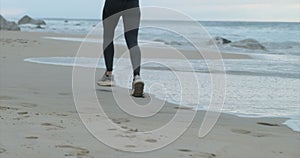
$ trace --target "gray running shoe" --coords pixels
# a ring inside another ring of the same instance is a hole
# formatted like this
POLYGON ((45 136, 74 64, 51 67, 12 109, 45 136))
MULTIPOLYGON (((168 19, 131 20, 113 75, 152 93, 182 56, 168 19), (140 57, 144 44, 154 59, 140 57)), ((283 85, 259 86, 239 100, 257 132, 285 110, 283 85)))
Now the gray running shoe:
POLYGON ((132 83, 132 96, 137 97, 143 97, 144 87, 144 83, 141 79, 139 75, 136 75, 134 78, 133 82, 132 83))
POLYGON ((113 86, 114 84, 114 79, 113 75, 108 75, 104 74, 101 79, 97 82, 97 85, 102 86, 113 86))

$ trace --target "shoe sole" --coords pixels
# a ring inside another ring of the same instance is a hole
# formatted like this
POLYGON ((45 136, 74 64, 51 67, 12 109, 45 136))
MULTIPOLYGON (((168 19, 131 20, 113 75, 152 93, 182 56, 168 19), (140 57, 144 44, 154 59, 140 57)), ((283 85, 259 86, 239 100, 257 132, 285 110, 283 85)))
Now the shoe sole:
POLYGON ((106 87, 110 86, 113 86, 113 82, 111 81, 106 81, 102 82, 97 82, 97 85, 100 86, 108 86, 106 87))
POLYGON ((144 83, 142 82, 139 82, 135 83, 134 88, 135 86, 134 92, 133 90, 132 96, 137 97, 143 97, 144 85, 144 83))

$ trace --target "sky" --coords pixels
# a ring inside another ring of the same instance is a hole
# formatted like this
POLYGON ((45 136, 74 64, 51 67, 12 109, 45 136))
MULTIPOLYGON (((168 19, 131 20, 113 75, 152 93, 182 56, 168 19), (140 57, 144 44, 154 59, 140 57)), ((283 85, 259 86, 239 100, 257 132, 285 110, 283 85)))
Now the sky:
MULTIPOLYGON (((197 20, 204 20, 214 21, 218 20, 225 21, 293 21, 300 22, 300 0, 140 0, 141 7, 155 6, 160 7, 170 8, 186 14, 197 20)), ((26 14, 35 18, 76 18, 97 19, 101 19, 102 9, 105 0, 0 0, 0 13, 6 18, 19 18, 26 14)))

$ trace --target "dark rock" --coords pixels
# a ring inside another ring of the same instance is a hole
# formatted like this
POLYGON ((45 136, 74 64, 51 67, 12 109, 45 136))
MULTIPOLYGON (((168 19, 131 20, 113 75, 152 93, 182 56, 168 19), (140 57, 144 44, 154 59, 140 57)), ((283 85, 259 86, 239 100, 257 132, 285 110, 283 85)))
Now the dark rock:
POLYGON ((14 22, 7 21, 4 17, 3 18, 1 14, 0 17, 0 30, 4 30, 15 31, 20 31, 20 27, 14 22))
POLYGON ((37 25, 36 28, 39 29, 43 29, 45 28, 41 27, 41 25, 37 25))
POLYGON ((209 41, 209 43, 210 45, 215 44, 219 45, 231 43, 232 41, 222 37, 214 37, 213 39, 209 41))
POLYGON ((158 42, 165 43, 165 41, 160 39, 156 39, 153 41, 158 42))
POLYGON ((170 42, 165 42, 165 44, 170 45, 179 45, 177 46, 182 45, 180 42, 172 41, 170 42))
POLYGON ((234 47, 243 48, 255 50, 266 50, 266 47, 261 44, 256 40, 252 39, 246 39, 244 40, 239 41, 235 42, 232 42, 230 45, 234 47))
POLYGON ((18 23, 19 25, 26 24, 41 25, 46 25, 46 22, 42 20, 34 19, 26 15, 27 16, 25 16, 18 21, 18 23))

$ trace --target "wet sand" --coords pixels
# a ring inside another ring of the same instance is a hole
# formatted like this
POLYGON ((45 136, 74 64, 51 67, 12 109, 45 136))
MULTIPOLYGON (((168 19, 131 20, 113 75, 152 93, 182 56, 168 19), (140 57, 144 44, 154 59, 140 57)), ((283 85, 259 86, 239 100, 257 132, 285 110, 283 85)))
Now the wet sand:
MULTIPOLYGON (((200 110, 195 117, 190 127, 179 139, 164 148, 144 153, 136 153, 124 152, 108 147, 96 139, 85 127, 76 110, 73 98, 72 85, 72 67, 36 64, 22 61, 26 58, 34 57, 75 56, 81 42, 59 41, 46 39, 42 37, 50 36, 80 37, 80 35, 68 35, 44 33, 5 32, 1 30, 0 43, 1 48, 0 59, 0 144, 0 157, 6 158, 27 157, 51 157, 61 158, 65 157, 92 158, 105 158, 126 157, 130 158, 141 157, 164 157, 237 158, 241 157, 246 158, 260 157, 267 158, 295 158, 300 156, 300 133, 293 131, 286 126, 281 124, 287 119, 281 118, 243 118, 226 114, 222 114, 217 123, 209 134, 203 138, 199 138, 198 134, 205 112, 200 110)), ((158 128, 165 124, 173 117, 177 110, 192 110, 190 109, 182 109, 176 104, 166 103, 161 111, 153 117, 146 119, 139 119, 125 114, 118 106, 110 92, 114 89, 121 95, 128 95, 128 90, 117 87, 107 88, 95 87, 96 94, 108 116, 115 124, 125 130, 115 133, 114 138, 133 140, 137 136, 137 132, 150 130, 158 128)), ((166 50, 154 48, 143 49, 143 57, 170 57, 165 54, 166 50)), ((142 138, 143 145, 158 144, 169 135, 164 135, 160 138, 150 135, 146 138, 142 138)), ((246 55, 224 54, 224 58, 250 58, 246 55)), ((134 99, 138 102, 147 102, 151 99, 149 95, 142 99, 134 99)), ((136 148, 133 141, 122 148, 136 148)), ((104 71, 100 69, 96 72, 99 77, 104 71)), ((115 132, 115 129, 107 128, 108 133, 115 132)), ((192 51, 187 58, 195 58, 192 51)), ((125 49, 125 46, 118 46, 117 50, 125 49)), ((107 133, 103 133, 104 138, 107 133)))

